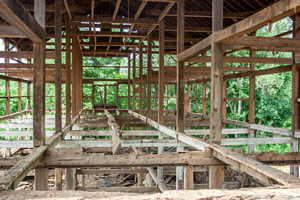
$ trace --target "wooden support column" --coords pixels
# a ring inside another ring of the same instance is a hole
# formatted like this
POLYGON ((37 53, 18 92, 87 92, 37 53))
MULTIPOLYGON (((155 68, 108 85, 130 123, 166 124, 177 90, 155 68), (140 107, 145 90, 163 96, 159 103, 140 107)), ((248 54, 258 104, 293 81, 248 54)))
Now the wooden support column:
MULTIPOLYGON (((34 72, 33 87, 34 91, 33 102, 34 103, 33 108, 34 109, 33 116, 33 146, 37 147, 45 145, 45 40, 41 43, 33 43, 34 61, 34 72)), ((35 179, 34 183, 35 185, 35 190, 39 191, 44 190, 48 190, 48 168, 36 168, 35 171, 35 179)), ((45 0, 34 0, 34 15, 35 19, 41 27, 45 30, 45 20, 46 14, 45 10, 46 4, 45 0)))
MULTIPOLYGON (((9 79, 6 79, 6 106, 5 115, 9 115, 10 113, 10 83, 9 79)), ((3 43, 4 41, 5 51, 9 51, 9 44, 7 40, 5 39, 4 38, 3 43)), ((5 63, 9 63, 9 59, 7 58, 5 58, 5 63)))
POLYGON ((142 114, 143 106, 143 62, 142 43, 139 46, 139 113, 142 114))
POLYGON ((66 171, 66 190, 75 190, 76 186, 76 181, 77 183, 76 176, 76 169, 72 168, 67 168, 66 171))
POLYGON ((134 51, 133 56, 133 78, 132 83, 133 89, 132 104, 132 110, 135 111, 136 109, 136 89, 135 91, 136 87, 136 81, 135 83, 136 78, 136 55, 134 51))
POLYGON ((203 81, 202 86, 202 115, 206 115, 206 92, 207 82, 205 81, 203 81))
POLYGON ((164 122, 164 67, 164 54, 165 44, 164 46, 165 40, 165 21, 164 19, 160 22, 159 27, 159 74, 158 87, 159 91, 158 98, 158 122, 159 124, 163 124, 164 122))
MULTIPOLYGON (((151 86, 152 68, 152 35, 151 33, 149 36, 148 34, 147 49, 147 117, 150 118, 151 116, 151 86)), ((149 129, 151 129, 149 125, 148 128, 149 129)))
MULTIPOLYGON (((300 73, 298 69, 299 65, 300 67, 300 62, 296 62, 298 61, 300 56, 300 52, 297 52, 293 53, 293 57, 295 57, 296 63, 293 65, 292 70, 292 100, 293 98, 292 105, 292 130, 295 130, 300 129, 300 106, 298 100, 300 96, 300 73)), ((293 27, 293 38, 300 38, 300 15, 299 13, 295 15, 294 14, 293 19, 294 20, 293 27)), ((299 177, 299 166, 297 165, 292 165, 290 168, 290 174, 299 177)), ((297 142, 291 143, 290 151, 293 152, 298 152, 299 150, 299 139, 297 142)))
MULTIPOLYGON (((158 181, 162 181, 164 180, 163 171, 163 167, 157 167, 157 177, 158 181)), ((159 146, 158 149, 158 154, 163 154, 164 150, 164 147, 163 146, 159 146)), ((159 136, 159 139, 163 139, 163 135, 161 133, 159 136)))
MULTIPOLYGON (((95 100, 95 86, 93 81, 92 86, 92 104, 93 114, 94 116, 94 112, 95 100)), ((100 93, 100 95, 101 95, 101 94, 100 93)))
POLYGON ((66 124, 69 125, 71 124, 71 68, 70 70, 71 66, 71 23, 69 17, 67 17, 66 22, 66 82, 65 80, 66 88, 66 124))
POLYGON ((225 180, 225 166, 210 166, 209 169, 209 189, 221 189, 222 185, 222 184, 225 180))
POLYGON ((128 57, 128 85, 127 89, 128 87, 127 100, 127 109, 131 110, 130 109, 131 107, 130 104, 130 99, 131 101, 130 94, 130 79, 131 81, 130 72, 130 54, 128 57))
MULTIPOLYGON (((255 123, 255 77, 253 74, 253 73, 249 76, 249 123, 255 123)), ((248 145, 248 153, 254 153, 254 149, 255 145, 248 145)), ((250 66, 251 72, 253 72, 256 70, 256 64, 254 63, 250 63, 250 66)), ((253 129, 248 130, 250 131, 249 137, 255 137, 255 130, 253 129)), ((256 52, 254 51, 250 51, 250 57, 256 57, 256 52)), ((256 34, 256 32, 254 32, 250 34, 253 36, 257 35, 256 34)))
MULTIPOLYGON (((62 78, 62 64, 61 66, 62 60, 62 49, 61 51, 62 45, 62 0, 55 0, 55 133, 57 134, 61 132, 62 130, 62 94, 61 90, 62 78)), ((62 169, 60 168, 55 168, 55 186, 56 190, 61 191, 62 189, 62 169)))
POLYGON ((21 109, 22 101, 21 102, 22 98, 21 100, 22 96, 22 82, 20 81, 18 81, 18 112, 21 112, 22 108, 21 109))
POLYGON ((77 28, 75 24, 72 24, 72 116, 73 118, 78 115, 82 107, 82 56, 81 52, 77 38, 76 30, 77 28))
POLYGON ((62 49, 61 51, 62 45, 62 0, 55 0, 55 52, 55 132, 56 134, 62 131, 62 99, 61 88, 62 80, 61 82, 62 76, 61 70, 62 64, 61 66, 62 60, 62 49))
MULTIPOLYGON (((182 190, 184 187, 184 173, 183 166, 179 166, 177 167, 176 168, 176 190, 182 190)), ((180 146, 177 147, 177 152, 184 151, 184 147, 180 146)))
MULTIPOLYGON (((177 131, 183 132, 184 130, 184 91, 185 87, 184 74, 184 62, 179 62, 178 60, 177 65, 177 91, 176 118, 176 127, 177 131)), ((177 3, 177 56, 182 52, 185 50, 184 47, 184 24, 185 4, 185 0, 179 0, 177 3)))
POLYGON ((31 94, 31 83, 27 83, 27 102, 26 109, 29 110, 31 109, 31 96, 30 98, 31 94))
MULTIPOLYGON (((215 38, 213 38, 212 46, 212 50, 211 75, 211 98, 210 121, 210 142, 220 144, 222 136, 222 129, 223 125, 222 120, 222 99, 223 77, 223 55, 222 44, 216 43, 214 42, 215 38)), ((223 30, 223 0, 213 0, 212 8, 213 12, 213 28, 212 26, 213 33, 223 30)), ((210 170, 209 183, 209 189, 220 189, 222 182, 224 182, 225 173, 224 166, 211 166, 209 170, 210 170)))
MULTIPOLYGON (((223 66, 223 54, 222 45, 217 43, 213 42, 212 47, 212 52, 211 83, 211 97, 210 130, 210 142, 213 142, 219 144, 221 143, 222 119, 222 94, 223 72, 222 68, 223 66)), ((223 0, 213 0, 213 33, 217 32, 223 29, 223 0)))
POLYGON ((193 174, 194 167, 192 166, 185 166, 184 169, 184 189, 187 190, 193 190, 194 188, 194 183, 193 185, 194 177, 194 172, 193 174))

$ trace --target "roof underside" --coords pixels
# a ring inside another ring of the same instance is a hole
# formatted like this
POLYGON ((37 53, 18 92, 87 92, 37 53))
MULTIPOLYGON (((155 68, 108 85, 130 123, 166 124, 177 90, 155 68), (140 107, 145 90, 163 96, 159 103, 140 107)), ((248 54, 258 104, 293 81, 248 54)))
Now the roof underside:
MULTIPOLYGON (((147 33, 152 30, 153 40, 158 42, 159 26, 157 26, 159 18, 164 9, 170 4, 170 1, 156 1, 154 0, 148 1, 138 17, 139 20, 144 20, 145 23, 136 23, 132 28, 131 36, 127 37, 129 33, 131 25, 130 19, 133 19, 143 2, 140 0, 121 0, 120 6, 117 10, 116 20, 111 20, 118 4, 118 0, 71 0, 66 0, 71 11, 72 19, 78 27, 79 39, 84 56, 97 56, 101 57, 128 56, 134 49, 138 47, 138 44, 147 39, 147 33), (111 31, 116 32, 120 32, 111 35, 111 31), (94 9, 92 8, 92 1, 94 1, 94 9), (92 10, 94 10, 94 16, 92 13, 92 10), (94 20, 90 20, 93 16, 94 20), (119 33, 123 30, 123 33, 119 33)), ((205 38, 211 34, 212 20, 211 12, 212 12, 212 0, 185 0, 185 47, 188 48, 205 38)), ((224 0, 224 28, 229 26, 276 2, 276 0, 224 0)), ((166 54, 176 53, 176 42, 177 32, 176 34, 177 19, 176 15, 177 9, 177 4, 175 3, 164 17, 166 29, 165 36, 165 46, 166 54)), ((54 14, 55 11, 54 0, 46 0, 46 24, 47 40, 54 38, 54 23, 55 19, 54 14)), ((10 38, 12 44, 17 44, 21 51, 29 51, 33 48, 32 43, 29 39, 23 38, 10 38)), ((34 0, 20 0, 27 9, 33 14, 34 0)), ((66 11, 64 6, 63 12, 65 15, 66 11)), ((0 18, 3 24, 6 22, 0 18)))

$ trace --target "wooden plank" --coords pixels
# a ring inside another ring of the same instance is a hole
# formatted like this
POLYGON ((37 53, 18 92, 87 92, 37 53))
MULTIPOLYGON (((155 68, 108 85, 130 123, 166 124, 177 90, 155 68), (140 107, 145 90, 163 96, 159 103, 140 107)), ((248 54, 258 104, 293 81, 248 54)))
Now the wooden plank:
MULTIPOLYGON (((176 111, 177 109, 176 118, 176 128, 177 130, 182 132, 184 129, 184 115, 185 109, 184 111, 184 106, 185 100, 184 102, 185 83, 184 70, 185 72, 184 62, 178 61, 177 59, 177 70, 176 74, 177 88, 177 96, 176 111)), ((177 21, 177 56, 182 52, 184 51, 184 24, 185 24, 184 20, 185 4, 185 0, 179 0, 177 4, 177 16, 178 14, 177 21)))
POLYGON ((44 29, 45 27, 45 21, 43 24, 39 24, 33 17, 26 9, 22 4, 22 3, 17 0, 1 0, 0 3, 0 14, 2 18, 3 18, 9 23, 15 27, 21 32, 34 42, 39 43, 43 43, 45 40, 45 36, 46 34, 44 29))
POLYGON ((18 185, 29 172, 36 166, 37 166, 42 159, 44 154, 46 151, 48 147, 46 146, 42 146, 33 150, 29 155, 29 156, 19 161, 19 162, 0 178, 0 187, 2 190, 11 189, 15 189, 18 185))
POLYGON ((158 97, 158 122, 159 124, 163 124, 164 122, 164 72, 165 74, 164 65, 164 46, 165 40, 164 42, 165 36, 165 20, 160 21, 159 30, 159 69, 158 90, 159 88, 158 97))
POLYGON ((286 144, 294 142, 296 142, 296 140, 294 138, 290 137, 257 137, 253 138, 227 138, 222 139, 221 145, 250 145, 267 144, 286 144))
POLYGON ((148 169, 150 175, 156 184, 158 188, 161 192, 162 193, 165 191, 170 190, 169 186, 163 181, 158 180, 157 176, 153 169, 151 168, 147 168, 147 171, 148 169))
POLYGON ((105 113, 108 119, 108 123, 113 131, 112 136, 112 140, 113 154, 117 154, 121 147, 121 142, 120 137, 122 136, 120 131, 120 127, 116 124, 115 119, 109 112, 108 110, 105 110, 105 113))

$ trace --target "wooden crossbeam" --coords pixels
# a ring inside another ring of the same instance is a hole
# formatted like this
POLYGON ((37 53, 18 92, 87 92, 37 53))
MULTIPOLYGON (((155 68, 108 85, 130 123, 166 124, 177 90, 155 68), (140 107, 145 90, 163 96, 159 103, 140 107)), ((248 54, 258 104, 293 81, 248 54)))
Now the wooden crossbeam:
MULTIPOLYGON (((212 12, 210 11, 185 11, 184 16, 184 17, 188 17, 207 18, 212 18, 212 12)), ((236 18, 243 19, 250 16, 250 15, 254 13, 248 12, 244 12, 246 13, 241 12, 237 13, 229 12, 224 12, 224 18, 236 18)), ((159 16, 162 12, 164 10, 154 9, 152 10, 147 10, 147 15, 159 16)), ((171 9, 166 16, 168 17, 170 16, 175 17, 177 16, 177 12, 174 10, 173 12, 171 9)))
POLYGON ((16 28, 22 33, 28 37, 32 41, 37 43, 41 43, 45 41, 45 35, 46 35, 45 31, 37 22, 33 17, 26 9, 19 0, 1 0, 0 3, 0 16, 4 18, 5 20, 16 28))

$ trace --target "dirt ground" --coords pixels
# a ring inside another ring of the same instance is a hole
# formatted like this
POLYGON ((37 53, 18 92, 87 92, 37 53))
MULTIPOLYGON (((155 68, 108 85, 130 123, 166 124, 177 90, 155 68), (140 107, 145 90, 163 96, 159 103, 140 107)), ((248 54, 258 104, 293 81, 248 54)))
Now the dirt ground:
POLYGON ((200 200, 282 200, 300 200, 300 188, 292 189, 287 189, 275 187, 270 187, 268 188, 255 188, 235 190, 205 190, 183 191, 168 191, 162 194, 158 193, 152 194, 140 194, 124 193, 102 192, 69 191, 60 191, 62 192, 54 191, 37 192, 31 191, 4 191, 0 192, 0 200, 4 199, 8 200, 31 199, 37 199, 56 200, 60 199, 69 200, 87 200, 106 199, 119 200, 123 199, 134 200, 168 200, 172 199, 179 200, 191 200, 195 199, 200 200))

